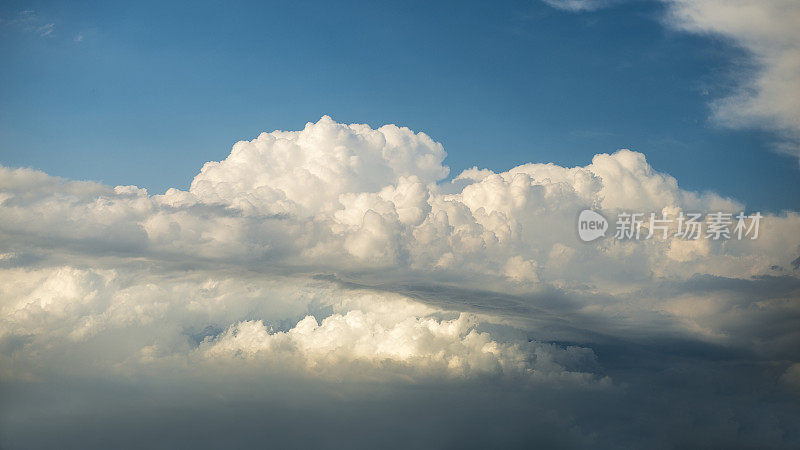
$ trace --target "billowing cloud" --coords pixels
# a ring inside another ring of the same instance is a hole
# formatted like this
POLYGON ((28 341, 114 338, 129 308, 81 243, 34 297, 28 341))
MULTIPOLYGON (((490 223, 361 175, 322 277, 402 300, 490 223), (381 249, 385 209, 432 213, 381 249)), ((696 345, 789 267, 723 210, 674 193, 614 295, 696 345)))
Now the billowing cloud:
POLYGON ((366 125, 347 125, 336 123, 327 115, 315 123, 308 123, 303 131, 263 133, 253 141, 242 141, 235 144, 229 156, 223 162, 207 162, 192 182, 189 192, 207 202, 222 202, 246 211, 252 209, 262 212, 295 214, 303 216, 312 216, 337 209, 342 194, 379 191, 383 186, 396 184, 399 179, 413 176, 423 183, 433 183, 447 176, 449 170, 441 164, 446 156, 443 147, 426 135, 392 125, 387 125, 375 130, 366 125))
MULTIPOLYGON (((690 241, 672 237, 625 241, 609 237, 587 244, 578 239, 575 220, 582 209, 594 208, 611 217, 622 211, 676 215, 682 212, 740 212, 745 206, 721 195, 683 190, 676 179, 651 167, 642 153, 626 150, 596 155, 588 165, 573 167, 531 162, 500 173, 474 167, 446 181, 445 150, 427 135, 396 126, 344 125, 325 117, 297 132, 275 131, 235 144, 226 160, 206 163, 187 190, 172 189, 155 196, 140 188, 64 180, 30 169, 0 169, 0 377, 20 393, 46 382, 75 382, 77 390, 94 379, 109 379, 147 392, 175 383, 204 387, 226 398, 242 395, 266 402, 278 402, 288 408, 308 408, 306 392, 332 385, 363 401, 366 392, 412 389, 467 389, 463 395, 475 401, 475 390, 490 389, 543 399, 535 412, 513 400, 508 404, 560 429, 574 429, 576 442, 608 445, 625 418, 616 413, 582 431, 571 424, 584 399, 602 397, 604 403, 633 402, 630 408, 648 409, 631 399, 647 394, 647 383, 673 383, 627 363, 625 357, 641 358, 644 365, 672 364, 703 379, 721 377, 742 389, 749 383, 792 386, 797 361, 800 283, 794 262, 800 252, 800 215, 793 212, 764 216, 758 240, 690 241), (751 372, 726 372, 715 364, 730 357, 751 372), (706 352, 686 357, 686 348, 706 352)), ((675 395, 730 405, 730 414, 750 427, 740 437, 748 442, 793 440, 782 432, 793 417, 778 399, 762 398, 775 420, 765 425, 748 416, 752 398, 718 398, 689 387, 675 395)), ((643 446, 662 435, 658 423, 646 423, 630 446, 643 446)), ((728 434, 725 421, 713 426, 720 437, 728 434)), ((9 408, 2 413, 13 422, 22 415, 9 408)), ((30 415, 54 413, 43 406, 30 415)))

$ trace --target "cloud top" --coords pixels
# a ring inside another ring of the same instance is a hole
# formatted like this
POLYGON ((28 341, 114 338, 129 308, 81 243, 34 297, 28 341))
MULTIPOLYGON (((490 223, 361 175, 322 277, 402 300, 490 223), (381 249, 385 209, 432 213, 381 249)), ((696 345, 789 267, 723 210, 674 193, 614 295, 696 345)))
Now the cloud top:
POLYGON ((409 128, 386 125, 374 130, 367 125, 354 124, 348 125, 336 123, 328 116, 324 116, 316 123, 308 123, 302 131, 263 133, 252 141, 240 141, 234 145, 230 155, 224 161, 207 163, 191 183, 190 192, 205 201, 226 203, 245 210, 254 209, 263 212, 297 214, 305 216, 334 211, 342 194, 378 191, 385 186, 397 183, 400 178, 413 176, 424 183, 433 183, 447 176, 448 168, 442 165, 446 154, 442 146, 423 133, 413 133, 409 128))

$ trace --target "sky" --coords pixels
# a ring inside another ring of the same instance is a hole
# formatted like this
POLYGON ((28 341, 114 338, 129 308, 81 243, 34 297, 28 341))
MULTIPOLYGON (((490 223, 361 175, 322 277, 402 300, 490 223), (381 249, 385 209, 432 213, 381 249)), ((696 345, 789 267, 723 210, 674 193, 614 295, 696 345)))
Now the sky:
POLYGON ((0 7, 0 448, 204 448, 269 446, 291 448, 800 448, 800 162, 800 3, 792 1, 702 0, 545 0, 514 3, 122 3, 4 2, 0 7))
POLYGON ((654 167, 676 176, 687 189, 711 190, 744 202, 750 209, 776 212, 800 207, 800 172, 795 158, 776 150, 781 139, 772 129, 755 126, 727 126, 714 118, 712 103, 733 94, 754 69, 745 49, 724 35, 690 32, 670 24, 669 4, 647 1, 617 2, 600 9, 571 11, 534 1, 504 3, 502 7, 483 2, 348 2, 341 4, 322 2, 21 2, 9 1, 0 6, 0 52, 6 69, 0 72, 0 160, 4 165, 37 168, 57 176, 115 184, 135 184, 160 194, 170 187, 187 187, 201 162, 223 159, 233 142, 255 138, 262 130, 294 130, 327 114, 342 123, 397 124, 429 134, 444 145, 454 174, 475 165, 502 171, 526 162, 552 162, 567 166, 586 165, 594 154, 627 148, 647 154, 654 167))

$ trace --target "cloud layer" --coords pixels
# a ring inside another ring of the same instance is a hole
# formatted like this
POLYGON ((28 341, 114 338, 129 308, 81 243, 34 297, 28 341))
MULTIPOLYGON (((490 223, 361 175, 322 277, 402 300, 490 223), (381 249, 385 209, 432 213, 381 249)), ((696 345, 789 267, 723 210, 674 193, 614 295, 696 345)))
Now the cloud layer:
MULTIPOLYGON (((30 169, 0 169, 0 375, 19 399, 1 413, 12 422, 28 416, 17 410, 28 389, 43 389, 44 383, 73 383, 80 390, 99 378, 152 393, 173 383, 205 387, 223 397, 243 395, 287 408, 308 408, 306 391, 334 385, 360 400, 380 389, 461 389, 473 401, 475 389, 499 389, 522 396, 555 393, 535 411, 510 399, 498 417, 525 411, 544 424, 556 416, 554 429, 571 429, 585 400, 602 396, 605 403, 622 402, 646 415, 648 407, 633 400, 648 383, 668 383, 649 369, 668 361, 684 371, 730 382, 734 396, 719 397, 689 385, 677 395, 728 405, 733 418, 747 425, 739 438, 781 444, 797 438, 785 431, 794 416, 784 404, 796 378, 800 284, 796 262, 800 249, 800 214, 766 215, 757 240, 689 241, 676 238, 624 241, 607 238, 586 245, 578 239, 575 224, 579 211, 592 206, 611 217, 621 211, 660 213, 742 211, 745 205, 716 194, 685 191, 674 178, 651 168, 643 154, 628 150, 598 155, 581 168, 531 162, 500 173, 474 167, 446 181, 445 150, 429 136, 400 127, 337 123, 327 116, 297 132, 277 131, 236 143, 226 160, 206 163, 187 189, 151 195, 141 188, 64 180, 30 169), (768 424, 755 421, 745 410, 760 401, 775 419, 768 424), (719 361, 735 361, 742 367, 729 373, 718 368, 719 361), (747 385, 772 386, 754 397, 747 385)), ((573 443, 609 445, 626 419, 618 413, 603 421, 583 416, 573 443)), ((666 436, 656 422, 644 424, 630 445, 653 443, 666 436)), ((33 417, 55 413, 52 406, 26 410, 33 417)), ((722 423, 713 426, 719 440, 729 434, 722 423)))

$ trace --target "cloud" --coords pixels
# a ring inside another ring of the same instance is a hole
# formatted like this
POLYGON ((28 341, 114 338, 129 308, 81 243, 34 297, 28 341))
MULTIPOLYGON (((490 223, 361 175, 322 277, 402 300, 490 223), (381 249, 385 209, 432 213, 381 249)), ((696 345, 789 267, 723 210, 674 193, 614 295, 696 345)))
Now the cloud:
MULTIPOLYGON (((720 38, 745 51, 748 56, 748 65, 740 65, 735 76, 738 84, 733 94, 713 101, 711 105, 713 117, 717 123, 730 128, 755 128, 764 129, 777 133, 776 149, 800 158, 800 97, 795 93, 800 92, 800 36, 796 30, 800 17, 800 4, 793 1, 721 0, 662 0, 668 5, 667 25, 686 32, 720 38)), ((595 2, 580 0, 544 0, 548 4, 556 8, 573 12, 592 11, 606 6, 612 2, 600 1, 595 2)))
POLYGON ((545 3, 555 8, 573 12, 592 11, 610 6, 617 1, 613 0, 541 0, 545 3))
POLYGON ((0 24, 5 23, 14 27, 18 27, 23 30, 37 35, 41 37, 55 37, 55 23, 45 22, 32 10, 22 10, 15 17, 9 20, 4 20, 0 19, 0 24))
POLYGON ((781 381, 790 388, 800 393, 800 363, 794 363, 789 367, 781 377, 781 381))
MULTIPOLYGON (((113 186, 62 179, 31 169, 0 167, 0 376, 14 391, 14 408, 0 409, 6 423, 25 423, 72 408, 67 402, 19 408, 51 383, 67 383, 97 398, 92 379, 114 380, 113 397, 128 389, 151 393, 179 383, 185 390, 172 399, 183 409, 197 399, 215 406, 222 398, 284 405, 285 410, 331 417, 334 409, 319 411, 310 392, 346 392, 346 398, 365 401, 377 392, 391 392, 382 406, 393 407, 416 391, 453 392, 473 407, 484 403, 476 392, 498 389, 507 400, 494 412, 519 433, 520 417, 535 417, 539 426, 575 431, 569 437, 586 446, 608 446, 623 428, 633 447, 665 440, 664 427, 684 425, 643 421, 630 431, 623 410, 649 415, 653 404, 677 417, 697 417, 704 404, 724 405, 733 419, 744 423, 741 441, 783 444, 796 438, 781 431, 795 418, 778 398, 748 394, 750 387, 792 383, 786 361, 797 362, 800 285, 793 264, 800 252, 800 213, 765 215, 758 240, 687 241, 671 238, 627 242, 604 238, 590 244, 579 241, 574 224, 580 210, 593 206, 611 217, 619 211, 678 212, 742 211, 745 206, 721 195, 684 190, 676 179, 651 167, 643 154, 629 150, 597 154, 587 166, 565 167, 550 163, 528 163, 500 172, 474 167, 447 181, 444 147, 425 134, 392 125, 341 124, 326 116, 298 131, 276 131, 236 143, 225 160, 205 163, 188 190, 171 189, 155 196, 136 186, 113 186), (673 390, 683 403, 663 405, 651 395, 650 384, 673 390), (679 388, 689 380, 715 379, 731 385, 731 397, 721 397, 701 381, 679 388), (590 407, 597 400, 617 412, 599 420, 590 407), (763 423, 748 413, 761 404, 775 420, 763 423), (669 366, 688 375, 670 379, 669 366)), ((713 442, 727 443, 729 420, 713 424, 713 442)), ((26 442, 38 434, 22 426, 13 434, 26 442)), ((483 429, 475 432, 498 440, 501 432, 483 429)), ((688 436, 685 445, 699 444, 708 436, 688 436)), ((105 408, 91 403, 85 413, 90 416, 105 408)), ((143 410, 161 411, 157 397, 143 410)), ((416 407, 437 409, 432 397, 416 407)))
POLYGON ((408 373, 418 380, 426 376, 457 377, 503 376, 526 382, 559 382, 603 386, 611 382, 588 372, 570 371, 561 364, 579 367, 587 362, 594 362, 595 356, 590 349, 577 347, 562 348, 537 342, 505 343, 495 341, 489 333, 476 331, 477 319, 473 316, 462 314, 452 320, 439 320, 428 317, 409 316, 396 318, 360 310, 351 310, 344 314, 333 314, 318 322, 314 316, 306 316, 288 331, 272 331, 260 321, 244 321, 231 325, 226 331, 215 338, 205 340, 199 347, 203 357, 218 361, 233 358, 245 358, 273 365, 277 359, 287 366, 298 366, 321 376, 329 376, 344 369, 351 377, 353 367, 361 367, 360 376, 379 368, 388 369, 389 375, 408 373))
POLYGON ((44 37, 52 36, 54 32, 55 28, 55 24, 53 23, 48 23, 43 25, 42 25, 35 28, 35 32, 41 36, 44 37))
POLYGON ((785 139, 779 147, 796 156, 800 156, 800 100, 796 94, 800 89, 800 37, 795 29, 800 17, 800 6, 797 2, 787 1, 762 2, 756 1, 709 1, 675 0, 669 2, 670 10, 669 25, 685 31, 720 37, 747 51, 755 66, 755 71, 742 73, 737 91, 731 96, 715 101, 712 105, 715 118, 724 125, 732 127, 760 127, 777 131, 785 139))
POLYGON ((141 374, 154 368, 182 370, 176 362, 189 358, 193 366, 240 368, 327 378, 340 373, 352 378, 370 375, 386 378, 406 373, 419 380, 427 378, 492 376, 517 378, 531 382, 559 382, 602 386, 610 382, 587 371, 594 368, 594 356, 590 349, 575 347, 564 348, 526 340, 502 342, 479 328, 493 327, 476 314, 444 314, 453 318, 436 317, 443 313, 397 294, 342 289, 322 281, 309 282, 294 278, 274 278, 268 281, 209 273, 186 276, 171 274, 169 280, 130 269, 87 269, 62 266, 36 270, 5 270, 1 275, 5 286, 2 306, 4 331, 0 338, 15 360, 15 371, 3 374, 10 380, 36 376, 35 367, 44 363, 73 374, 115 371, 122 367, 131 374, 141 374), (60 354, 74 355, 84 348, 95 347, 94 363, 87 369, 62 360, 60 354), (254 313, 258 319, 246 319, 254 313))
MULTIPOLYGON (((456 283, 465 288, 517 294, 537 294, 554 287, 582 297, 590 293, 617 296, 639 290, 657 281, 684 282, 699 274, 730 278, 776 275, 775 267, 790 269, 800 250, 800 239, 790 231, 800 223, 799 214, 768 215, 763 221, 760 239, 721 242, 662 239, 626 242, 605 238, 589 246, 577 239, 574 222, 579 211, 592 206, 612 215, 620 211, 663 212, 675 217, 681 212, 742 211, 745 206, 712 193, 696 193, 681 189, 674 178, 653 169, 642 154, 628 150, 596 155, 588 166, 567 168, 551 164, 528 163, 500 173, 475 168, 458 175, 450 183, 440 182, 447 173, 442 146, 423 134, 389 125, 374 130, 365 125, 341 125, 326 117, 298 132, 275 132, 237 143, 224 161, 207 163, 186 191, 171 189, 161 196, 133 186, 110 187, 86 182, 72 182, 27 169, 1 169, 0 240, 9 255, 7 265, 26 258, 43 258, 56 264, 102 257, 151 259, 182 267, 211 264, 233 267, 257 266, 276 272, 332 273, 364 285, 411 280, 434 285, 456 283)), ((630 303, 608 304, 603 314, 617 314, 616 308, 628 308, 627 314, 647 314, 664 306, 640 301, 632 312, 630 303)), ((681 318, 675 308, 676 326, 697 327, 699 323, 681 318)))
POLYGON ((374 192, 387 185, 396 183, 402 177, 414 176, 424 183, 435 182, 447 176, 449 170, 441 164, 446 154, 442 146, 423 133, 415 134, 411 130, 390 125, 374 130, 365 125, 346 125, 337 123, 325 115, 316 123, 308 123, 303 131, 263 133, 255 140, 238 142, 224 161, 207 163, 191 183, 190 193, 206 201, 223 202, 244 210, 256 209, 264 212, 297 214, 307 216, 329 211, 337 206, 340 194, 374 192))

